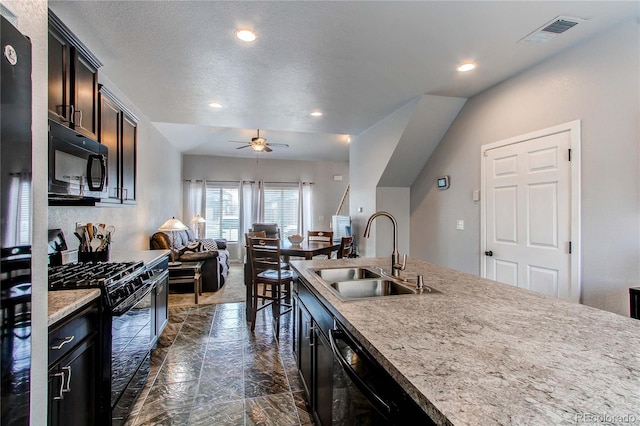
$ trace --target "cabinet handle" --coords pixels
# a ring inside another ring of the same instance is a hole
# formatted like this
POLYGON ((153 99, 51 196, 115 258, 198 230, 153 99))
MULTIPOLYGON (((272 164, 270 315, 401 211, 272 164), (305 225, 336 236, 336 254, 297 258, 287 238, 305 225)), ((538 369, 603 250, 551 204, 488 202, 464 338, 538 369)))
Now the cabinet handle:
POLYGON ((64 387, 64 372, 60 372, 58 373, 54 373, 53 376, 56 377, 61 377, 60 384, 59 395, 52 398, 55 400, 61 400, 65 397, 63 397, 64 387))
POLYGON ((128 188, 124 188, 122 189, 123 193, 123 198, 124 200, 128 200, 129 199, 128 196, 128 188))
MULTIPOLYGON (((308 339, 310 342, 309 346, 312 347, 316 346, 315 345, 312 339, 313 333, 315 330, 316 329, 314 325, 311 325, 309 329, 309 334, 308 339)), ((309 323, 311 323, 310 321, 309 323)))
POLYGON ((78 114, 79 112, 79 119, 77 123, 74 119, 73 124, 75 125, 82 128, 82 119, 83 115, 82 114, 82 110, 76 110, 72 113, 74 118, 75 118, 75 114, 78 114))
POLYGON ((73 341, 75 336, 71 335, 73 336, 68 336, 64 338, 64 339, 59 345, 55 346, 51 346, 52 351, 53 350, 57 350, 61 349, 64 345, 73 341))
POLYGON ((67 370, 68 373, 67 376, 66 384, 65 388, 61 389, 61 392, 70 392, 71 390, 70 385, 70 381, 72 373, 71 366, 69 365, 61 368, 63 369, 61 370, 67 370))
POLYGON ((72 123, 73 125, 73 117, 75 113, 75 110, 73 105, 66 105, 62 104, 64 105, 57 105, 57 109, 58 107, 63 114, 66 108, 70 110, 70 112, 69 116, 66 116, 59 113, 57 114, 61 121, 68 123, 72 123))

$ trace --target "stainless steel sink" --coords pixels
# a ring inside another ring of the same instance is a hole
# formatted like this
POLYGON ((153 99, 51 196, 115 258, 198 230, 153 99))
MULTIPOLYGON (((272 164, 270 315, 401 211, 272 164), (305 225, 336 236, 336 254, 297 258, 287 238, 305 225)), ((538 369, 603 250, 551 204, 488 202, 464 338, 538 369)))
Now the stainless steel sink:
POLYGON ((336 282, 354 280, 377 278, 381 278, 381 274, 369 268, 361 267, 354 267, 350 268, 334 268, 318 269, 314 272, 327 282, 336 282))
POLYGON ((335 282, 331 283, 330 287, 346 299, 374 297, 407 294, 416 294, 416 290, 391 280, 379 278, 379 279, 358 280, 335 282))

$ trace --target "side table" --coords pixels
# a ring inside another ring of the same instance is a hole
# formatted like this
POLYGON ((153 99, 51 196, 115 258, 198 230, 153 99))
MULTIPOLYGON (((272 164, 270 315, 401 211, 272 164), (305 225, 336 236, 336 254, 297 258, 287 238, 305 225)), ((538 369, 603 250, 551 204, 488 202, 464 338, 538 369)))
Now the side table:
POLYGON ((174 266, 169 266, 169 285, 174 284, 192 283, 194 285, 195 303, 198 305, 199 297, 202 293, 202 282, 201 269, 205 261, 199 261, 197 262, 182 262, 181 264, 174 266))

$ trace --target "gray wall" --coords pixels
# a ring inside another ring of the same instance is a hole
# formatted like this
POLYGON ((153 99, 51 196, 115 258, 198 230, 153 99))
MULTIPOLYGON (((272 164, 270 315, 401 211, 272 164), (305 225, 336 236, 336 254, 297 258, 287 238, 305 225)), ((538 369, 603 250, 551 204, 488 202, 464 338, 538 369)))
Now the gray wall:
POLYGON ((481 94, 469 99, 411 189, 411 229, 413 235, 420 234, 420 238, 411 238, 411 256, 478 275, 480 260, 480 204, 472 201, 472 191, 480 188, 480 146, 486 144, 578 119, 582 122, 582 230, 582 303, 628 316, 628 287, 640 284, 639 125, 640 45, 638 22, 628 21, 614 30, 551 59, 481 94), (438 192, 434 187, 435 178, 441 175, 451 175, 451 189, 438 192), (465 219, 465 231, 455 231, 456 219, 465 219))
MULTIPOLYGON (((331 216, 335 214, 344 192, 349 182, 349 162, 324 162, 281 160, 272 160, 261 156, 258 160, 254 159, 188 155, 183 155, 183 179, 200 179, 220 181, 244 181, 299 182, 316 182, 313 188, 314 222, 314 228, 318 230, 329 230, 331 225, 331 216), (334 174, 342 176, 343 181, 333 181, 334 174)), ((344 215, 349 213, 349 201, 348 196, 340 213, 344 215)), ((230 255, 238 260, 239 251, 234 247, 230 247, 230 255)))
MULTIPOLYGON (((369 238, 362 238, 362 233, 369 216, 381 208, 389 206, 383 201, 378 202, 377 185, 401 138, 421 98, 419 97, 411 101, 389 116, 356 137, 352 138, 349 155, 350 159, 349 172, 351 185, 350 196, 350 214, 352 218, 352 232, 357 235, 357 245, 358 255, 362 257, 370 257, 383 256, 385 252, 376 253, 378 223, 375 223, 369 238)), ((409 204, 395 204, 392 214, 408 218, 409 204)), ((403 228, 400 233, 404 235, 408 234, 408 221, 403 221, 398 224, 403 228)), ((383 235, 379 239, 384 240, 389 234, 383 235)), ((381 194, 387 194, 386 190, 382 190, 381 194)), ((387 219, 382 218, 375 221, 382 221, 387 219)))

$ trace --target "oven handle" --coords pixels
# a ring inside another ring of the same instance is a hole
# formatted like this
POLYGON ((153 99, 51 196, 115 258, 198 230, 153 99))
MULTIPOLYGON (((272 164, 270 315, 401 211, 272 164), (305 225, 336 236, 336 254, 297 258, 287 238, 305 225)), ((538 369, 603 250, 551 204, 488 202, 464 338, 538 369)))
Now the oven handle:
POLYGON ((137 300, 132 304, 122 302, 119 306, 125 306, 125 308, 117 308, 112 311, 112 317, 118 317, 123 315, 129 311, 133 307, 136 305, 143 299, 152 291, 154 287, 155 281, 148 283, 145 288, 144 292, 141 296, 137 297, 137 300))
MULTIPOLYGON (((337 339, 345 341, 350 348, 360 355, 364 355, 362 351, 358 346, 343 330, 337 329, 329 329, 329 338, 332 351, 346 373, 356 386, 380 413, 387 416, 392 415, 392 407, 386 402, 360 378, 358 374, 344 357, 337 347, 335 340, 337 339)), ((361 358, 366 359, 366 355, 361 358)))

